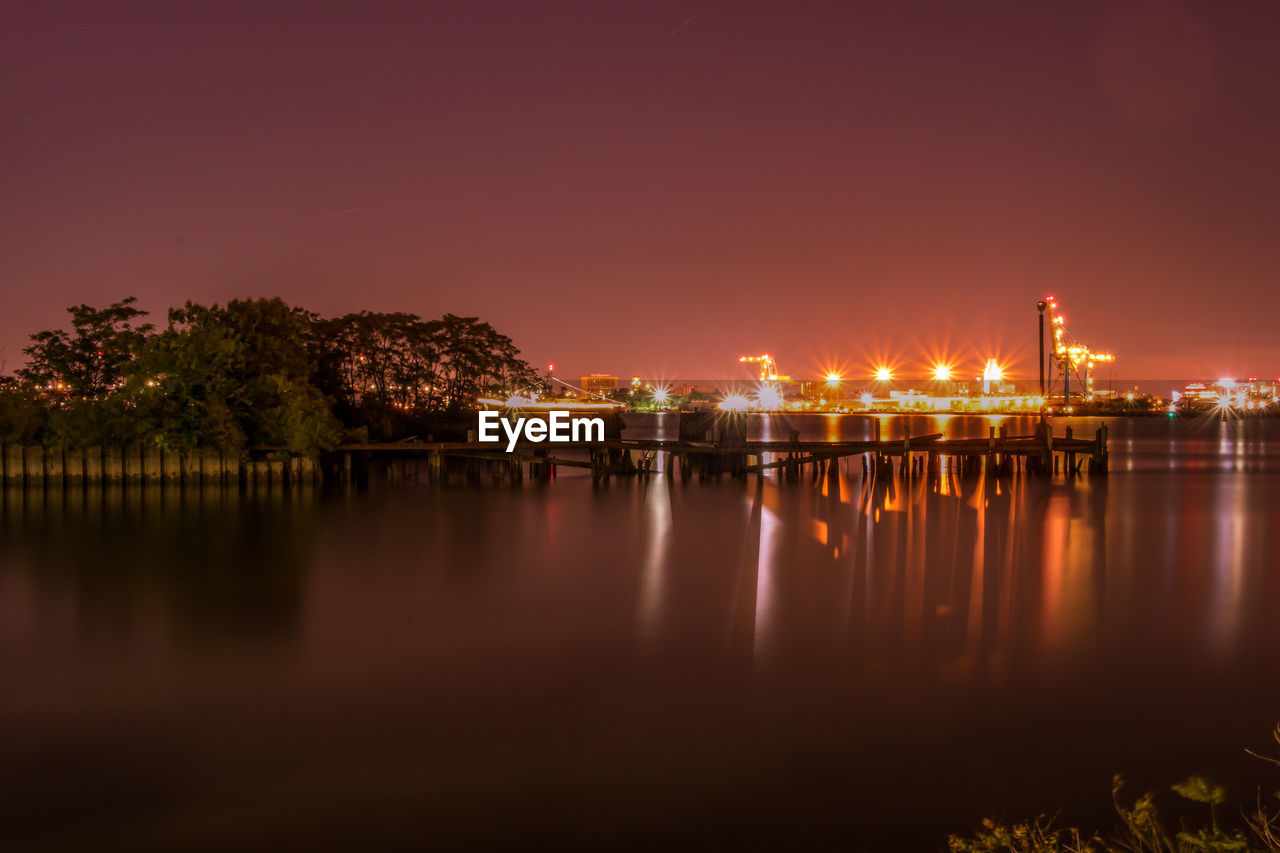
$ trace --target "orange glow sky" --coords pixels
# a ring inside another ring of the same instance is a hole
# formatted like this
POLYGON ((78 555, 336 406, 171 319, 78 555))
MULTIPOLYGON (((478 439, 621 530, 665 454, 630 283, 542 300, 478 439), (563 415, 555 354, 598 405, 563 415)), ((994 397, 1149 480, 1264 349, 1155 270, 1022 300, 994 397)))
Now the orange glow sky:
POLYGON ((1012 360, 1021 376, 1034 374, 1035 300, 1054 292, 1078 338, 1117 353, 1117 378, 1280 375, 1276 284, 1280 276, 1280 56, 1273 44, 1280 13, 1273 3, 1068 2, 700 3, 243 3, 11 4, 0 37, 0 282, 0 347, 11 371, 29 332, 61 324, 64 306, 136 295, 153 312, 184 301, 278 295, 328 315, 362 309, 477 314, 512 336, 536 365, 555 360, 564 376, 596 371, 674 377, 742 376, 739 354, 772 352, 785 373, 817 375, 834 363, 865 375, 879 355, 922 375, 931 356, 944 356, 975 377, 988 354, 1012 360))

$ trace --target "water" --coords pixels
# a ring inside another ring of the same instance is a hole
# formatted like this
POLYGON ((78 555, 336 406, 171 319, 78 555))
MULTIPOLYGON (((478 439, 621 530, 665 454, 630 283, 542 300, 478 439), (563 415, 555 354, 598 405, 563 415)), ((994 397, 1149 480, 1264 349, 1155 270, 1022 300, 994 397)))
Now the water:
MULTIPOLYGON (((0 542, 0 848, 9 849, 222 849, 528 848, 554 839, 563 847, 932 849, 985 816, 1020 817, 1061 810, 1064 818, 1109 828, 1111 774, 1124 772, 1133 794, 1208 771, 1244 802, 1278 774, 1242 750, 1265 748, 1280 711, 1280 421, 1111 420, 1112 475, 1090 480, 868 485, 856 469, 830 484, 616 479, 601 487, 570 472, 549 486, 396 489, 357 495, 86 490, 5 494, 0 542)), ((755 435, 856 438, 871 434, 868 418, 807 416, 752 424, 755 435)), ((984 435, 1000 418, 883 418, 884 434, 984 435)), ((635 418, 630 434, 672 434, 674 419, 635 418)), ((1075 421, 1076 434, 1091 436, 1098 423, 1075 421)))

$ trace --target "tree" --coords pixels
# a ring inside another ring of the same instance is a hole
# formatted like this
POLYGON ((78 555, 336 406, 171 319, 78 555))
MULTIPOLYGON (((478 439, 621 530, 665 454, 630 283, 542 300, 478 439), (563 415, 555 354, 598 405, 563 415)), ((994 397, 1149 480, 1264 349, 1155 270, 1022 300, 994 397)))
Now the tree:
POLYGON ((337 399, 351 407, 367 407, 413 409, 425 407, 438 368, 439 354, 430 326, 414 314, 359 312, 319 323, 321 377, 319 385, 337 399))
POLYGON ((536 373, 528 363, 519 358, 519 351, 509 338, 496 332, 489 323, 482 323, 475 317, 461 317, 447 313, 438 324, 437 333, 442 360, 440 404, 448 410, 474 407, 477 396, 487 393, 506 394, 536 383, 536 373))
POLYGON ((23 444, 39 442, 48 419, 48 409, 30 395, 14 388, 0 386, 0 444, 23 444))
POLYGON ((310 382, 315 369, 312 356, 315 316, 278 299, 233 300, 224 307, 187 303, 183 308, 170 310, 167 328, 150 342, 129 384, 142 418, 147 421, 157 442, 170 447, 216 446, 236 450, 248 445, 284 447, 293 452, 315 452, 335 445, 341 428, 322 393, 310 382))
POLYGON ((27 386, 20 395, 0 400, 0 432, 72 446, 146 441, 176 451, 208 446, 234 450, 268 446, 307 454, 335 446, 344 426, 383 437, 457 430, 465 411, 476 407, 478 395, 507 396, 537 387, 537 376, 508 338, 476 318, 447 314, 439 320, 424 320, 415 314, 360 312, 328 320, 278 299, 231 300, 224 306, 191 303, 170 310, 163 331, 136 321, 145 316, 130 297, 103 310, 84 305, 71 308, 72 330, 39 332, 25 351, 31 362, 19 373, 27 386))
POLYGON ((134 321, 147 315, 135 307, 136 297, 129 297, 100 310, 84 304, 67 308, 72 317, 72 331, 58 330, 41 331, 31 336, 32 343, 24 349, 29 364, 17 373, 27 383, 49 392, 60 392, 74 398, 97 399, 123 386, 126 372, 154 328, 149 322, 134 326, 134 321))
POLYGON ((537 379, 534 369, 523 360, 511 340, 476 318, 447 314, 440 320, 424 321, 414 314, 362 312, 319 322, 318 385, 347 408, 368 413, 399 411, 417 412, 446 410, 453 411, 474 407, 478 394, 508 394, 535 386, 537 379))

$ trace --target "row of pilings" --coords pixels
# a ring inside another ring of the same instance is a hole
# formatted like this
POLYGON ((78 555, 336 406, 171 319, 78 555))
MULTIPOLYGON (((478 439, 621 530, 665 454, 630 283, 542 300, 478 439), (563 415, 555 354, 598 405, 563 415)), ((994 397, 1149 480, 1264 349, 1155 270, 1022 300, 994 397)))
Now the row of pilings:
POLYGON ((1108 464, 1104 427, 1091 442, 1075 440, 1070 427, 1056 445, 1047 429, 1034 436, 1009 437, 1006 430, 993 430, 987 439, 937 440, 939 436, 907 437, 902 440, 837 444, 828 449, 821 442, 801 442, 794 432, 788 441, 726 444, 711 442, 622 442, 578 448, 585 457, 552 456, 550 448, 525 448, 509 454, 466 445, 416 447, 399 455, 369 450, 332 454, 324 466, 325 480, 358 486, 414 480, 443 484, 550 482, 561 467, 584 469, 598 482, 615 476, 643 478, 660 471, 683 482, 729 477, 743 479, 775 472, 779 479, 790 482, 838 477, 860 465, 863 477, 915 479, 941 476, 1011 478, 1017 476, 1047 477, 1105 474, 1108 464))
POLYGON ((310 456, 273 453, 254 459, 238 452, 204 448, 181 452, 148 445, 100 446, 75 448, 52 445, 9 445, 0 446, 0 480, 5 486, 24 489, 69 487, 100 484, 186 486, 316 485, 320 482, 321 472, 317 459, 310 456))
POLYGON ((775 471, 780 480, 799 481, 807 474, 815 480, 849 470, 859 456, 863 475, 914 477, 939 475, 945 469, 960 476, 1044 476, 1106 473, 1109 463, 1105 426, 1089 442, 1075 439, 1070 426, 1057 441, 1044 423, 1034 435, 1010 438, 1006 428, 992 429, 988 439, 937 440, 940 436, 906 437, 901 440, 839 443, 801 442, 794 430, 784 442, 746 442, 744 430, 726 430, 680 441, 612 441, 582 446, 568 454, 547 446, 527 446, 509 454, 466 443, 377 446, 338 450, 319 459, 303 456, 251 459, 215 450, 199 450, 183 454, 145 446, 72 448, 10 445, 0 448, 0 480, 9 487, 36 488, 105 483, 190 486, 311 485, 322 483, 352 486, 420 480, 442 483, 552 481, 561 467, 585 469, 597 480, 618 476, 646 476, 659 471, 685 481, 728 476, 738 478, 775 471))

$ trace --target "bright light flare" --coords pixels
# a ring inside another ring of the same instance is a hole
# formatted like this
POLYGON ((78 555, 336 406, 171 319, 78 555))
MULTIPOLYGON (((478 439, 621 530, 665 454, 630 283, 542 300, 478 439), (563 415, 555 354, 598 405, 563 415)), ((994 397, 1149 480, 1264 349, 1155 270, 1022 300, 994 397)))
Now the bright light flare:
POLYGON ((661 386, 653 387, 652 394, 653 402, 657 405, 664 406, 670 401, 670 392, 668 388, 661 386))
POLYGON ((878 366, 875 371, 875 377, 877 381, 886 382, 891 381, 893 378, 892 370, 887 366, 878 366))
POLYGON ((724 411, 735 412, 742 412, 748 410, 751 404, 748 398, 739 394, 728 394, 718 403, 718 408, 724 411))
POLYGON ((873 394, 869 392, 863 392, 860 397, 860 401, 862 405, 868 408, 872 408, 876 402, 873 394))
POLYGON ((953 374, 953 369, 951 365, 938 363, 933 367, 933 379, 940 381, 946 381, 951 379, 953 374))
POLYGON ((756 400, 759 408, 766 410, 779 410, 784 408, 783 396, 778 389, 766 386, 761 388, 757 393, 756 400))
POLYGON ((826 384, 831 387, 836 387, 842 382, 843 378, 839 373, 833 372, 828 372, 825 377, 826 384))
POLYGON ((983 380, 989 382, 998 382, 1003 380, 1004 376, 1003 368, 998 364, 994 358, 989 358, 986 363, 983 373, 983 380))
POLYGON ((1233 418, 1236 416, 1235 407, 1229 394, 1219 394, 1211 413, 1219 417, 1229 417, 1233 418))

